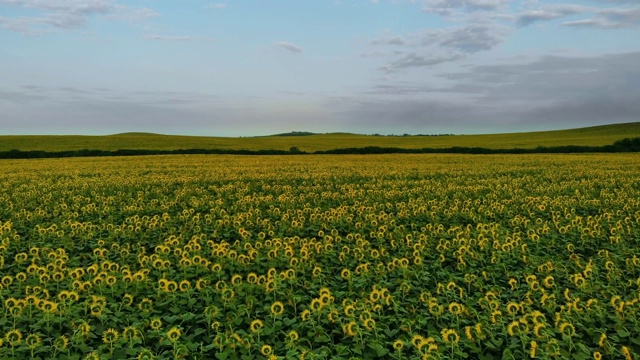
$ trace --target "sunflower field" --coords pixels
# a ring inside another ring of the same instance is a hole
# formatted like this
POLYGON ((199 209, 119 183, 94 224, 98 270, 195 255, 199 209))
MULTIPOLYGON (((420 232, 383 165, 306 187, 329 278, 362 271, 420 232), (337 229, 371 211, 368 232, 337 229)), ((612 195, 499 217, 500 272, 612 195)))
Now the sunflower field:
POLYGON ((0 359, 531 359, 640 359, 640 157, 632 154, 596 154, 588 155, 483 155, 251 156, 201 155, 27 160, 2 160, 0 171, 0 359))

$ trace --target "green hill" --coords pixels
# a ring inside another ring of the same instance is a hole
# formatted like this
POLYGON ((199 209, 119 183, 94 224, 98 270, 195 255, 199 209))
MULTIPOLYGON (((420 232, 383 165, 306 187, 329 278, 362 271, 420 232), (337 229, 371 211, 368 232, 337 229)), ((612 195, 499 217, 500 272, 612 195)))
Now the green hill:
POLYGON ((296 147, 303 151, 309 152, 349 147, 364 147, 368 146, 410 148, 480 147, 496 149, 548 147, 568 145, 589 146, 598 146, 607 145, 624 138, 640 137, 640 122, 615 124, 564 130, 500 134, 433 136, 378 136, 343 133, 313 134, 304 133, 304 136, 284 136, 280 135, 236 138, 230 137, 209 137, 166 135, 146 133, 129 133, 101 136, 57 135, 8 135, 0 136, 0 152, 15 149, 25 151, 33 150, 56 151, 89 149, 102 150, 135 149, 163 150, 186 149, 205 149, 288 150, 292 147, 296 147))

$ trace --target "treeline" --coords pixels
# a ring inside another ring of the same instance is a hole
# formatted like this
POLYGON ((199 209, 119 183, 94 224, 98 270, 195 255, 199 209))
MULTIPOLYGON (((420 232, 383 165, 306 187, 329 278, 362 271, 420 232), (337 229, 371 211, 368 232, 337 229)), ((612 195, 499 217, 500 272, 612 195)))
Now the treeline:
POLYGON ((416 149, 411 149, 392 147, 382 147, 372 146, 357 148, 344 148, 311 152, 305 152, 294 146, 289 150, 241 150, 219 149, 187 149, 165 150, 123 149, 111 151, 107 150, 91 150, 87 149, 63 151, 48 151, 34 150, 30 151, 12 150, 0 152, 0 159, 23 159, 46 158, 85 157, 132 156, 157 155, 200 154, 254 155, 294 155, 317 154, 434 154, 438 153, 455 154, 534 154, 538 153, 549 154, 554 153, 558 154, 565 153, 605 153, 640 152, 640 137, 619 140, 610 145, 598 146, 582 146, 572 145, 548 147, 539 147, 528 149, 519 148, 503 149, 494 149, 479 147, 422 148, 416 149))

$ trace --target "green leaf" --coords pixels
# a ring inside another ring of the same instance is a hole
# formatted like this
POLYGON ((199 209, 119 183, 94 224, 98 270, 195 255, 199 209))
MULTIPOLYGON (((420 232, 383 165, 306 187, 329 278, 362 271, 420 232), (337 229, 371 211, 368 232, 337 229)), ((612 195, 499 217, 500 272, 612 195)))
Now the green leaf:
POLYGON ((389 350, 387 349, 379 343, 378 342, 374 342, 369 344, 369 347, 375 351, 377 357, 382 357, 388 354, 389 352, 389 350))

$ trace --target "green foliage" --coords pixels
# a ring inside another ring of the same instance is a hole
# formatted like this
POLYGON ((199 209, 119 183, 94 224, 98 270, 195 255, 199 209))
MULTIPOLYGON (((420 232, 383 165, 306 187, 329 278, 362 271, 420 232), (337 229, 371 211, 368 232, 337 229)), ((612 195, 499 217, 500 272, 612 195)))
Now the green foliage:
POLYGON ((636 359, 640 353, 640 187, 637 182, 640 159, 636 154, 508 155, 410 154, 406 155, 207 156, 174 156, 16 160, 0 160, 0 359, 158 358, 163 359, 537 359, 636 359))

